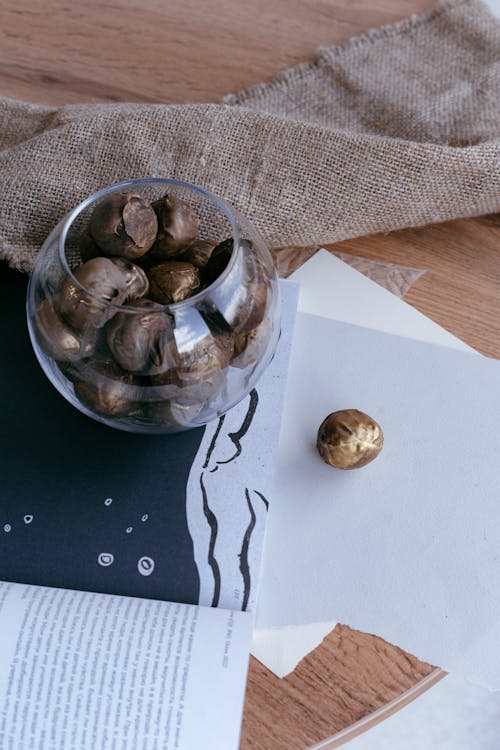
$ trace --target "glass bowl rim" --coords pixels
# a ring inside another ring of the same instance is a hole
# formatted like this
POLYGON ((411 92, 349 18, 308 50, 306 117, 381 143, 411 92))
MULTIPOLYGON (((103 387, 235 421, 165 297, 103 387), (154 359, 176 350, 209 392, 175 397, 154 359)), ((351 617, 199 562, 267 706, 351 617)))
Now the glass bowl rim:
MULTIPOLYGON (((202 300, 221 284, 235 264, 238 252, 234 252, 234 248, 240 249, 239 233, 234 216, 235 209, 213 193, 192 183, 168 178, 147 177, 131 179, 112 184, 90 195, 71 210, 64 219, 58 243, 58 253, 61 264, 68 277, 76 286, 103 306, 133 313, 144 313, 144 308, 137 307, 127 304, 120 305, 110 301, 103 300, 79 282, 70 269, 66 256, 65 245, 68 232, 73 222, 82 211, 96 201, 110 193, 117 192, 122 189, 133 188, 142 185, 158 184, 183 188, 192 190, 210 201, 222 212, 230 224, 232 232, 233 250, 229 262, 223 271, 210 285, 191 296, 179 302, 162 305, 158 302, 158 307, 147 310, 148 314, 155 313, 176 312, 184 308, 189 308, 202 300)), ((111 258, 123 256, 102 256, 111 258)), ((127 259, 133 263, 135 259, 127 259)))

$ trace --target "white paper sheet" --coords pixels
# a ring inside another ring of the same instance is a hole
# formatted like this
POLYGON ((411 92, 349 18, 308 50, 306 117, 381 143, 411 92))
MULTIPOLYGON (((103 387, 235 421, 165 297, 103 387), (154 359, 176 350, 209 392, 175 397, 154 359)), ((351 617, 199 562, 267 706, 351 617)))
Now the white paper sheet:
MULTIPOLYGON (((493 433, 500 414, 492 396, 500 386, 500 365, 494 361, 338 324, 305 315, 299 317, 283 426, 279 478, 283 488, 271 508, 258 615, 259 628, 330 620, 336 616, 352 626, 378 634, 425 659, 464 674, 489 687, 500 685, 500 668, 491 657, 499 632, 500 613, 495 600, 500 574, 495 555, 500 543, 500 529, 494 519, 500 491, 493 433), (378 460, 360 472, 336 472, 318 461, 314 448, 315 429, 327 411, 349 405, 361 408, 379 418, 386 431, 386 447, 378 460), (437 459, 431 444, 445 432, 455 437, 444 441, 437 459), (446 419, 455 428, 442 431, 446 419), (308 400, 304 399, 304 383, 308 384, 308 400)), ((329 255, 328 298, 333 298, 331 278, 334 264, 353 277, 345 299, 358 299, 362 284, 367 295, 371 283, 329 255), (354 277, 359 277, 357 290, 352 285, 354 277)), ((399 322, 407 305, 387 295, 396 304, 391 319, 399 322)), ((376 324, 373 306, 367 304, 372 324, 376 324)), ((316 306, 322 294, 314 295, 316 306)))
MULTIPOLYGON (((292 278, 300 284, 299 310, 363 326, 465 350, 471 350, 465 343, 410 306, 327 251, 322 249, 293 274, 292 278)), ((334 620, 326 623, 308 624, 304 627, 290 626, 261 629, 257 622, 252 645, 252 654, 278 676, 282 677, 293 671, 300 659, 316 647, 335 626, 334 620)), ((274 544, 271 530, 267 535, 269 545, 274 544)))
MULTIPOLYGON (((466 344, 412 307, 325 250, 321 249, 299 269, 291 277, 300 284, 299 312, 306 312, 375 329, 465 350, 471 350, 466 344)), ((257 623, 252 642, 252 654, 279 677, 283 677, 294 670, 301 658, 318 646, 321 641, 335 626, 334 620, 327 623, 308 624, 304 627, 292 626, 261 629, 257 623)), ((267 531, 268 544, 273 544, 272 532, 267 531)))
POLYGON ((423 341, 444 345, 463 350, 472 350, 465 343, 414 308, 334 256, 322 248, 290 277, 300 284, 300 290, 298 310, 304 312, 423 341))
POLYGON ((254 656, 277 676, 281 678, 291 673, 306 654, 315 649, 336 626, 336 620, 317 623, 310 623, 300 626, 276 627, 264 629, 254 629, 251 652, 254 656))

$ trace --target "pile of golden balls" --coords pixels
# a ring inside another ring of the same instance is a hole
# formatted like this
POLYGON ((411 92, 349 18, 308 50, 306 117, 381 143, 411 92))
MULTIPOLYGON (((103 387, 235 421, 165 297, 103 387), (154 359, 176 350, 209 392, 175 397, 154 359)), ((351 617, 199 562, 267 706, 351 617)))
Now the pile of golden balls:
POLYGON ((172 311, 164 306, 181 302, 214 284, 228 266, 233 253, 233 239, 228 239, 218 244, 198 238, 200 219, 190 204, 170 193, 152 202, 138 194, 116 193, 97 205, 79 239, 81 263, 51 296, 42 301, 37 310, 36 329, 41 346, 73 383, 75 392, 80 401, 98 414, 108 417, 142 417, 164 424, 175 423, 186 424, 224 387, 224 374, 228 367, 246 368, 255 363, 270 341, 270 326, 266 314, 270 291, 268 278, 261 270, 248 240, 240 240, 240 246, 245 253, 230 282, 233 287, 218 295, 217 303, 204 302, 199 310, 209 334, 184 350, 178 348, 174 335, 175 321, 172 311), (130 396, 130 385, 138 388, 172 386, 173 390, 145 405, 130 396))

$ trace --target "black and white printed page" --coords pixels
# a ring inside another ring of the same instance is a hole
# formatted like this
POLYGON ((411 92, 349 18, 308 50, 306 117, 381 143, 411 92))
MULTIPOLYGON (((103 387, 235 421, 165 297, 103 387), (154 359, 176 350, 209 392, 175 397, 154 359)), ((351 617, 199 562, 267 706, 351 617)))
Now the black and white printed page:
POLYGON ((238 746, 252 623, 252 614, 168 602, 0 582, 0 747, 4 750, 27 750, 32 747, 47 750, 187 750, 235 750, 238 746))

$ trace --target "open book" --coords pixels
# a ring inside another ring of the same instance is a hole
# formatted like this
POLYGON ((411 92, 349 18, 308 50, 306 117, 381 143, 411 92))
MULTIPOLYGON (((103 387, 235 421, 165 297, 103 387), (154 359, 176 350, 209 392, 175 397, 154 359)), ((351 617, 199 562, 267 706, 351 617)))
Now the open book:
POLYGON ((277 353, 257 387, 243 401, 215 423, 185 433, 154 437, 117 432, 90 420, 68 405, 46 380, 36 362, 25 332, 23 290, 8 279, 3 290, 0 449, 0 747, 53 749, 234 750, 238 742, 259 569, 272 476, 296 303, 296 285, 283 283, 283 326, 277 353))

